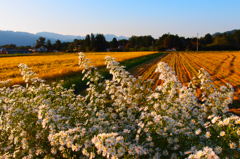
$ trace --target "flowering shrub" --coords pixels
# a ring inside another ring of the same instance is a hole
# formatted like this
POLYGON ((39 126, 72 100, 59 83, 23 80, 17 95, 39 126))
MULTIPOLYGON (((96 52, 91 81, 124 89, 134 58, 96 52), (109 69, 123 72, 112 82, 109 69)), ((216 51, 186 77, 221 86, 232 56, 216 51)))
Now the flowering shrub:
POLYGON ((83 67, 84 79, 89 81, 86 96, 74 94, 74 90, 63 88, 60 83, 47 84, 43 80, 36 78, 34 72, 24 64, 19 65, 23 77, 26 82, 26 86, 16 85, 9 87, 0 87, 0 154, 1 158, 91 158, 192 158, 240 158, 239 152, 240 118, 227 113, 228 105, 232 102, 233 88, 229 85, 218 88, 214 86, 207 72, 200 70, 199 75, 190 82, 186 87, 180 83, 175 74, 165 63, 160 62, 156 70, 159 74, 159 79, 163 81, 163 84, 154 89, 152 80, 143 81, 140 77, 136 78, 131 75, 111 57, 106 57, 106 66, 112 76, 110 80, 104 79, 94 67, 90 66, 83 53, 79 53, 79 66, 83 67))

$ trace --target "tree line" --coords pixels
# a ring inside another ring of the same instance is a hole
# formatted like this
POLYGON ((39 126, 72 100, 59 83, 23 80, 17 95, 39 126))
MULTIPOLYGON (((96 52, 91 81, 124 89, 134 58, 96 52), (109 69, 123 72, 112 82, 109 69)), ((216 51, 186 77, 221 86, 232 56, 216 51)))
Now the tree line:
MULTIPOLYGON (((77 52, 81 51, 86 52, 95 51, 93 52, 110 51, 162 51, 168 50, 189 51, 193 51, 197 49, 202 50, 240 50, 240 30, 235 30, 229 32, 213 34, 214 35, 208 34, 204 36, 199 38, 193 37, 195 38, 189 38, 181 37, 177 35, 169 34, 165 34, 160 37, 156 39, 151 36, 133 36, 128 39, 116 40, 118 39, 114 38, 110 41, 106 40, 103 34, 99 34, 93 35, 95 34, 86 35, 85 39, 76 39, 71 42, 62 42, 58 40, 53 43, 45 38, 41 36, 36 42, 35 48, 39 48, 44 47, 48 49, 48 51, 56 51, 73 52, 77 52)), ((15 45, 5 45, 5 47, 12 47, 15 45)), ((26 48, 25 46, 21 48, 26 48)))

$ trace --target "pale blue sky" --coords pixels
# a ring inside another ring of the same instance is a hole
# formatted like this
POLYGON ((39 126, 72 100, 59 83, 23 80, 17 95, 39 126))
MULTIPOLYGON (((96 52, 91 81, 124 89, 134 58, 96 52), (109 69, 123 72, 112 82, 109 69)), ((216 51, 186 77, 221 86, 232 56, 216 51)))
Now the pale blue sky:
POLYGON ((195 36, 197 32, 201 35, 208 33, 212 33, 226 31, 234 29, 240 29, 240 0, 0 0, 0 30, 5 30, 24 31, 34 33, 44 31, 74 35, 84 35, 90 33, 110 33, 118 35, 124 35, 128 36, 135 35, 153 35, 155 38, 169 32, 173 34, 190 37, 195 36))

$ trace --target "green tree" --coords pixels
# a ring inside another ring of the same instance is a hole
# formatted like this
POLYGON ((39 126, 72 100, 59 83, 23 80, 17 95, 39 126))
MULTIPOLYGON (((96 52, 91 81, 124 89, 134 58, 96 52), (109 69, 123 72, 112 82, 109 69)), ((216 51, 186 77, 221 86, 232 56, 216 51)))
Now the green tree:
POLYGON ((95 40, 95 36, 96 35, 92 34, 90 36, 91 45, 90 43, 90 51, 96 51, 96 45, 95 47, 96 43, 95 40))
POLYGON ((184 39, 181 38, 177 35, 165 34, 163 36, 158 39, 157 44, 158 49, 161 50, 176 48, 178 50, 182 50, 183 48, 183 43, 184 39))
POLYGON ((54 49, 59 50, 60 51, 62 47, 62 44, 60 40, 56 40, 55 44, 54 45, 54 49))
POLYGON ((114 37, 110 43, 110 48, 114 50, 115 49, 117 49, 119 44, 118 45, 118 40, 115 38, 114 37))
POLYGON ((45 46, 45 42, 46 38, 42 37, 39 37, 39 39, 37 39, 35 47, 37 48, 44 47, 45 46))
POLYGON ((49 40, 47 40, 46 46, 48 50, 52 50, 52 46, 53 48, 51 41, 49 40))
POLYGON ((209 44, 213 42, 213 38, 211 34, 208 33, 208 35, 207 33, 203 39, 204 44, 209 44))
POLYGON ((84 45, 85 51, 91 51, 91 38, 89 34, 87 35, 86 36, 84 41, 84 45))
POLYGON ((97 51, 106 51, 107 47, 107 42, 103 34, 97 34, 95 38, 94 43, 95 44, 94 47, 95 45, 94 50, 97 51))

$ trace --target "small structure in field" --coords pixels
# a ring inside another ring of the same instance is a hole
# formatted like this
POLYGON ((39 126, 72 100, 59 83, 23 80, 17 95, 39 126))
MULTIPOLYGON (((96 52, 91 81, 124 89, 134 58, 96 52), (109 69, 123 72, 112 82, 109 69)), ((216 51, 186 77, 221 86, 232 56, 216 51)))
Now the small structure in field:
POLYGON ((0 54, 8 54, 7 50, 4 48, 0 48, 0 54))
POLYGON ((172 49, 168 49, 165 51, 171 51, 169 52, 173 51, 177 51, 177 49, 175 48, 170 48, 172 49))
POLYGON ((41 48, 37 48, 30 50, 33 52, 48 52, 48 49, 45 47, 39 47, 41 48))
POLYGON ((30 53, 32 52, 28 50, 24 50, 12 49, 4 48, 0 48, 0 54, 11 54, 24 53, 30 53))

